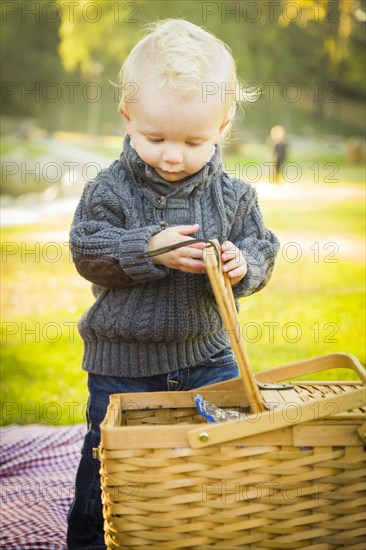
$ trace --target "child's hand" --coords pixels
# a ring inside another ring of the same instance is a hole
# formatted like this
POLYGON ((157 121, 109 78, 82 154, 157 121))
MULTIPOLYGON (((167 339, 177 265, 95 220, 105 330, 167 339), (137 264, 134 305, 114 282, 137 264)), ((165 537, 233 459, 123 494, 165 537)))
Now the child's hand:
MULTIPOLYGON (((196 243, 189 246, 188 245, 165 253, 152 258, 155 265, 163 265, 169 268, 191 273, 201 274, 206 272, 206 268, 203 262, 203 250, 206 246, 205 243, 196 243)), ((170 227, 151 237, 147 247, 149 251, 188 240, 193 240, 193 237, 187 236, 197 232, 200 226, 197 223, 192 225, 183 225, 170 227)))
POLYGON ((222 270, 228 274, 232 286, 236 285, 247 273, 247 264, 245 258, 243 254, 233 243, 229 241, 225 241, 221 246, 221 250, 222 270))

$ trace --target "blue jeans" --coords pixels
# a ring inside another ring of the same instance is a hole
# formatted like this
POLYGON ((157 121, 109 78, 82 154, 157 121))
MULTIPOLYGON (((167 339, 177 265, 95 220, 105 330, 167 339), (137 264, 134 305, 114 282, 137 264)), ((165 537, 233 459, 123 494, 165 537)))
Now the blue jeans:
POLYGON ((224 350, 194 367, 181 369, 168 374, 137 378, 129 378, 98 375, 89 373, 88 380, 89 397, 87 411, 87 421, 88 429, 82 450, 82 455, 76 478, 74 500, 68 514, 68 522, 67 545, 68 550, 105 550, 99 469, 99 461, 92 458, 92 449, 100 444, 100 424, 104 418, 109 402, 109 394, 118 393, 164 391, 186 391, 203 386, 220 382, 239 376, 237 365, 230 349, 224 350))

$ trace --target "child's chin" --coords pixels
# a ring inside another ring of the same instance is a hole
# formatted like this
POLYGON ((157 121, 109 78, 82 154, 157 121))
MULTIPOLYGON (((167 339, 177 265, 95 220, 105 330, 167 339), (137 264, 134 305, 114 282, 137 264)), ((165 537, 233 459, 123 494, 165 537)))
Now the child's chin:
POLYGON ((170 182, 178 182, 184 179, 188 176, 186 173, 182 172, 169 172, 161 170, 156 170, 161 177, 166 180, 170 182))

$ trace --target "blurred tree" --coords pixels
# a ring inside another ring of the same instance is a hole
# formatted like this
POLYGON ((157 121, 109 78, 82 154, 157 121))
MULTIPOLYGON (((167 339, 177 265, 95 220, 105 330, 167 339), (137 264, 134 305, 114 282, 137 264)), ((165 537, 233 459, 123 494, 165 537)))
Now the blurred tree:
POLYGON ((118 96, 117 87, 113 89, 120 66, 130 47, 136 41, 136 34, 139 20, 134 17, 134 13, 138 8, 135 2, 112 2, 108 1, 91 3, 86 0, 79 1, 75 4, 58 0, 62 20, 59 31, 61 40, 59 47, 59 54, 66 71, 74 72, 80 70, 82 75, 81 79, 88 82, 100 91, 100 101, 87 101, 87 121, 85 129, 91 134, 96 134, 100 133, 101 101, 102 95, 114 97, 115 103, 118 96), (108 89, 114 93, 107 94, 108 89))
POLYGON ((136 31, 139 20, 133 16, 136 2, 115 2, 107 1, 90 3, 86 0, 81 0, 74 4, 61 0, 57 0, 61 9, 62 21, 59 31, 61 39, 59 51, 65 70, 72 71, 79 67, 84 75, 92 75, 95 63, 101 63, 105 66, 114 65, 123 59, 134 40, 136 31))
POLYGON ((26 1, 15 0, 0 3, 2 11, 1 54, 3 85, 3 111, 8 114, 40 117, 42 125, 51 131, 54 125, 89 130, 92 134, 100 130, 99 118, 113 126, 116 119, 117 90, 110 84, 116 81, 120 66, 129 50, 142 37, 144 24, 165 17, 185 18, 211 31, 227 43, 232 49, 241 78, 262 88, 262 103, 255 110, 259 126, 269 127, 290 114, 296 106, 284 93, 294 85, 292 91, 296 92, 296 86, 308 92, 313 100, 318 116, 322 114, 324 104, 334 99, 340 102, 340 95, 362 101, 364 92, 365 36, 366 15, 365 2, 361 0, 258 0, 232 0, 209 2, 190 0, 116 0, 76 1, 56 0, 26 1), (99 87, 103 92, 103 101, 92 101, 86 95, 99 87), (53 98, 61 89, 62 101, 53 98), (284 101, 278 101, 280 90, 284 101))
POLYGON ((48 2, 48 16, 44 17, 40 11, 40 3, 31 0, 26 3, 22 2, 3 3, 1 7, 5 10, 6 4, 11 7, 11 11, 3 11, 1 19, 1 47, 2 87, 2 112, 8 115, 38 117, 42 127, 49 132, 53 131, 58 99, 60 95, 62 81, 65 75, 58 53, 59 38, 58 29, 60 22, 60 15, 56 5, 52 12, 52 5, 56 2, 48 2))
POLYGON ((365 89, 365 24, 366 20, 365 3, 358 0, 298 0, 294 2, 290 0, 282 0, 282 7, 278 22, 287 33, 293 45, 294 59, 302 59, 298 66, 303 73, 302 78, 308 79, 313 75, 313 90, 317 116, 322 117, 326 101, 338 103, 340 99, 340 94, 353 97, 362 100, 365 89))
POLYGON ((112 1, 108 0, 90 3, 86 0, 80 0, 70 12, 70 3, 58 0, 62 11, 60 54, 64 66, 68 71, 79 67, 86 76, 95 62, 102 63, 106 68, 106 73, 116 72, 130 48, 142 35, 141 26, 160 17, 183 17, 212 31, 230 45, 237 59, 239 70, 245 79, 260 82, 270 79, 283 83, 296 80, 309 84, 315 73, 320 93, 329 81, 336 82, 347 94, 349 90, 347 76, 352 75, 352 91, 355 87, 360 93, 363 88, 363 76, 359 69, 361 56, 354 56, 351 43, 361 41, 363 23, 360 18, 363 4, 358 0, 284 0, 271 3, 266 0, 258 0, 257 5, 252 2, 241 1, 211 2, 198 2, 191 0, 177 0, 170 2, 163 0, 112 1), (92 7, 100 4, 100 11, 92 7))

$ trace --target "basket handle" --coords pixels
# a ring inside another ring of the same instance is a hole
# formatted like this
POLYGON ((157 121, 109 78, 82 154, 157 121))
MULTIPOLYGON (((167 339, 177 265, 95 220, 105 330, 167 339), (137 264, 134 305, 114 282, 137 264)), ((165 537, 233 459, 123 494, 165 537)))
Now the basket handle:
POLYGON ((291 363, 278 367, 256 373, 255 377, 258 382, 265 383, 274 383, 291 379, 301 376, 330 369, 350 369, 354 371, 362 382, 366 384, 366 371, 358 359, 353 355, 348 353, 338 352, 340 353, 327 354, 317 357, 291 363))
POLYGON ((187 434, 188 442, 192 448, 201 448, 234 440, 248 437, 271 431, 285 428, 302 423, 326 418, 329 419, 335 414, 342 412, 359 408, 365 405, 366 402, 365 387, 344 393, 335 395, 316 401, 305 403, 301 406, 294 402, 292 405, 299 407, 299 413, 293 421, 288 418, 289 414, 284 414, 284 409, 281 408, 256 414, 250 414, 240 420, 223 423, 206 425, 190 430, 187 434))
POLYGON ((265 408, 262 396, 259 390, 250 366, 249 359, 246 349, 244 339, 241 330, 230 280, 227 273, 222 273, 221 256, 219 252, 220 246, 218 240, 210 240, 212 246, 204 248, 204 261, 206 265, 208 277, 226 329, 231 344, 231 348, 235 356, 239 369, 246 397, 254 411, 264 411, 265 408))

